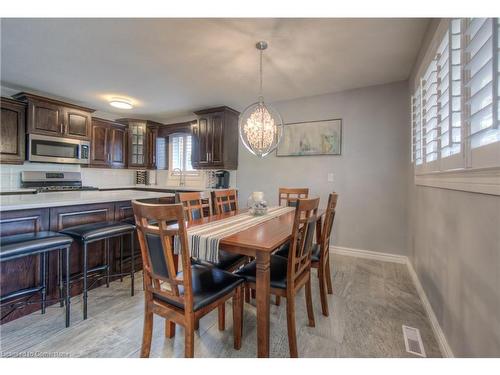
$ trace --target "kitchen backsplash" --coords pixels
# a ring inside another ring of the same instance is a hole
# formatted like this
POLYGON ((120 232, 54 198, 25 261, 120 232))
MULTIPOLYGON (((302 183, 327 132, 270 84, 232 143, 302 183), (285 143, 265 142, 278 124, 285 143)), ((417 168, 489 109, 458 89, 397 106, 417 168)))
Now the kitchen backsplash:
MULTIPOLYGON (((68 171, 81 172, 83 185, 102 188, 117 187, 125 187, 135 185, 135 170, 131 169, 112 169, 90 168, 83 168, 78 165, 64 164, 36 163, 25 162, 23 165, 18 165, 0 164, 0 190, 10 190, 20 188, 20 175, 22 171, 68 171)), ((156 180, 156 186, 176 186, 180 183, 178 176, 170 176, 169 171, 165 170, 153 171, 150 171, 150 182, 154 185, 156 180)), ((186 176, 186 182, 185 186, 192 187, 203 188, 207 187, 207 171, 202 171, 198 177, 186 176)), ((236 187, 236 171, 230 171, 230 181, 231 187, 236 187)))

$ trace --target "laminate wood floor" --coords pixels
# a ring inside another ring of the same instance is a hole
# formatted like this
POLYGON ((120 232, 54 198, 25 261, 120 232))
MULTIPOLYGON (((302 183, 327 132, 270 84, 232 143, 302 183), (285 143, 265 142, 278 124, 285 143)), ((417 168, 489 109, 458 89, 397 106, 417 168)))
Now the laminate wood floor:
MULTIPOLYGON (((331 258, 334 294, 329 296, 330 317, 324 317, 321 313, 318 282, 313 269, 313 297, 316 328, 308 327, 304 291, 298 295, 296 315, 299 357, 413 357, 405 349, 402 331, 402 324, 419 328, 427 357, 440 357, 441 353, 425 311, 405 265, 333 254, 331 258)), ((56 305, 49 307, 45 316, 37 312, 0 326, 0 351, 2 357, 19 356, 106 357, 139 357, 142 337, 143 303, 142 281, 138 272, 136 282, 136 295, 132 298, 129 293, 129 279, 112 282, 110 288, 100 287, 89 292, 89 318, 83 322, 81 296, 72 299, 72 317, 70 328, 64 328, 64 309, 56 305)), ((220 332, 217 326, 217 310, 212 312, 200 321, 200 328, 195 337, 195 357, 256 357, 256 310, 253 302, 245 305, 242 348, 238 351, 233 349, 232 316, 230 302, 226 309, 226 331, 220 332)), ((184 357, 184 329, 177 326, 175 338, 164 338, 164 320, 155 316, 151 357, 184 357)), ((271 303, 270 351, 271 357, 289 357, 286 323, 286 304, 283 299, 280 307, 271 303)))

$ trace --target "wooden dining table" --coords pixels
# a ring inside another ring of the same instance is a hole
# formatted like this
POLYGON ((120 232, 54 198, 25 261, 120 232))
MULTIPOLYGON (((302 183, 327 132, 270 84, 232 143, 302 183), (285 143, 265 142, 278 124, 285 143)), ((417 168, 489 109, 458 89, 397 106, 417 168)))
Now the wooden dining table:
MULTIPOLYGON (((256 297, 257 319, 257 357, 269 357, 270 327, 270 261, 272 252, 290 240, 294 221, 295 211, 291 211, 284 214, 243 230, 235 234, 222 238, 219 244, 220 248, 227 252, 235 253, 249 256, 255 258, 256 264, 256 297)), ((186 225, 188 228, 234 216, 245 212, 248 210, 239 210, 226 213, 215 215, 192 221, 186 225)), ((316 233, 317 242, 321 235, 321 219, 325 210, 318 210, 317 218, 316 233)))

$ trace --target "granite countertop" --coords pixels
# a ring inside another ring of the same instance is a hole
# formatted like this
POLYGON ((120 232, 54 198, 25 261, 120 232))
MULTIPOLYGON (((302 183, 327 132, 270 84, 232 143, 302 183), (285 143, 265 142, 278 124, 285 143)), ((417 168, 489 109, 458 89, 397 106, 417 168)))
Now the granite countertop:
POLYGON ((59 192, 52 192, 33 194, 21 194, 0 196, 0 211, 7 211, 25 209, 55 207, 89 204, 125 201, 137 199, 143 199, 165 197, 174 197, 175 195, 170 193, 134 190, 113 190, 109 191, 81 191, 59 192))

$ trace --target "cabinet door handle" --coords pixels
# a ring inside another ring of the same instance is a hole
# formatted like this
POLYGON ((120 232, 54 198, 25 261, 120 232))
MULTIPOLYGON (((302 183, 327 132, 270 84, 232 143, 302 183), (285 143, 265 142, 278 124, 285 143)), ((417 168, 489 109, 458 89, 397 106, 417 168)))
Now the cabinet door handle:
POLYGON ((62 122, 60 125, 60 133, 63 134, 64 132, 64 125, 62 122))

